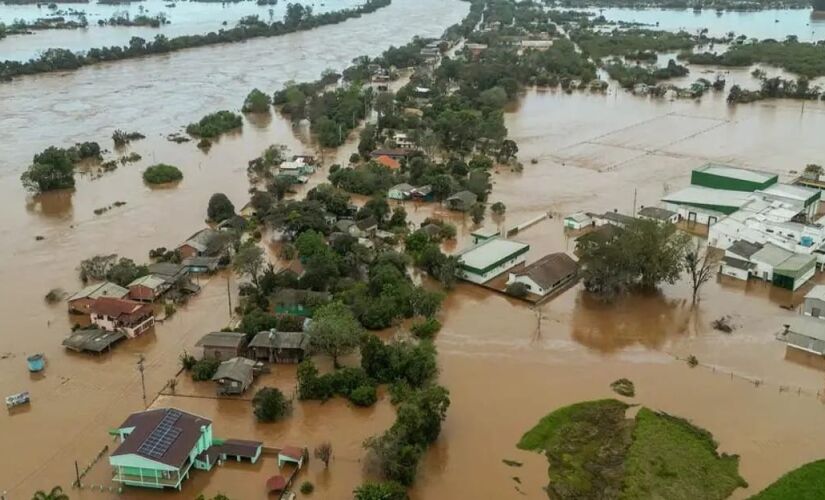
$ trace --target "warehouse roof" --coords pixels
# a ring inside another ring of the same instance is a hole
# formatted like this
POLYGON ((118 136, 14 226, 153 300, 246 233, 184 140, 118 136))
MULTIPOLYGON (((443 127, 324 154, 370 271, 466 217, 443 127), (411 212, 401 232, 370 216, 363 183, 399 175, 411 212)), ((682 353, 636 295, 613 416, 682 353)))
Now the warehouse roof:
POLYGON ((792 273, 800 271, 815 265, 816 257, 809 255, 794 253, 780 264, 775 267, 774 271, 779 272, 792 273))
POLYGON ((777 336, 778 339, 802 350, 819 354, 825 353, 825 325, 820 319, 816 319, 803 316, 788 318, 785 330, 777 336))
POLYGON ((676 204, 691 204, 711 206, 722 206, 740 208, 749 202, 750 193, 746 192, 707 188, 698 186, 689 186, 681 190, 670 194, 662 198, 663 201, 676 204))
POLYGON ((752 255, 752 260, 763 262, 773 267, 781 265, 793 255, 793 253, 785 249, 771 243, 766 243, 763 248, 752 255))
POLYGON ((825 285, 816 285, 805 295, 805 299, 813 299, 825 301, 825 285))
POLYGON ((754 243, 749 242, 744 240, 738 240, 732 243, 732 245, 727 249, 732 253, 742 257, 749 258, 761 249, 762 245, 754 243))
POLYGON ((776 175, 771 173, 715 163, 708 163, 696 170, 698 171, 713 175, 737 179, 750 182, 762 183, 767 182, 777 177, 776 175))
POLYGON ((497 238, 486 240, 486 241, 459 254, 459 259, 463 267, 468 268, 474 271, 482 272, 489 267, 494 266, 501 261, 508 259, 526 252, 529 250, 529 245, 525 243, 497 238))
POLYGON ((804 202, 814 197, 818 197, 821 191, 817 189, 802 186, 787 184, 775 184, 770 186, 765 189, 758 191, 760 194, 764 194, 804 202))

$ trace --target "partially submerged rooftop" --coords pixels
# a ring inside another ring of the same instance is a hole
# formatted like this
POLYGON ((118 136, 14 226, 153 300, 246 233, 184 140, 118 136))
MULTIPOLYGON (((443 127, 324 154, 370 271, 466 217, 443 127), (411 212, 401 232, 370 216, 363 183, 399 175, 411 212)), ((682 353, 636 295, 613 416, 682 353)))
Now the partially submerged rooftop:
POLYGON ((825 323, 820 319, 803 316, 798 316, 787 319, 784 330, 777 335, 777 339, 787 343, 788 345, 801 350, 819 355, 825 354, 825 323))
POLYGON ((739 209, 748 203, 751 195, 749 192, 720 189, 716 189, 692 185, 673 193, 668 194, 662 198, 662 202, 680 205, 686 205, 709 209, 720 212, 724 214, 729 214, 739 209))
POLYGON ((551 253, 532 263, 514 274, 517 276, 526 276, 545 290, 549 289, 559 282, 577 271, 578 266, 577 262, 565 253, 551 253))
POLYGON ((190 453, 200 438, 205 427, 211 425, 211 420, 172 408, 160 408, 133 413, 119 426, 118 430, 124 433, 128 432, 120 446, 110 454, 112 458, 127 455, 137 455, 146 459, 173 467, 182 468, 189 457, 190 453))
POLYGON ((776 180, 777 175, 767 172, 711 162, 697 169, 695 171, 721 177, 757 183, 764 183, 776 180))
POLYGON ((527 252, 530 248, 528 244, 516 241, 497 238, 492 238, 478 245, 461 252, 458 256, 463 268, 476 272, 483 273, 485 269, 495 266, 502 261, 504 261, 527 252))
POLYGON ((109 349, 116 343, 126 338, 126 334, 118 331, 108 331, 94 328, 92 329, 79 329, 72 332, 70 336, 63 340, 62 345, 71 350, 78 352, 86 351, 87 352, 100 353, 109 349))
POLYGON ((212 347, 239 348, 245 341, 246 337, 244 333, 236 332, 212 332, 203 336, 196 344, 197 347, 212 347))

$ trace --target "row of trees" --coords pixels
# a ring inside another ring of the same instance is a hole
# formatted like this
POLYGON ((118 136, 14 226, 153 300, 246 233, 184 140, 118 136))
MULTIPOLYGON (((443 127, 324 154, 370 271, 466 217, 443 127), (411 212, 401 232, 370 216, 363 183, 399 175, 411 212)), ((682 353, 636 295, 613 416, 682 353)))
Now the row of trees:
POLYGON ((151 42, 139 37, 133 37, 127 46, 115 46, 90 49, 84 53, 58 48, 51 48, 44 51, 37 57, 25 62, 7 60, 0 63, 0 81, 7 80, 17 76, 64 70, 71 70, 101 62, 119 60, 169 52, 195 47, 217 44, 238 42, 259 37, 279 36, 294 32, 337 23, 375 11, 390 4, 391 0, 368 0, 359 7, 318 14, 300 4, 289 4, 284 20, 268 23, 258 20, 243 20, 234 28, 212 32, 202 35, 186 35, 170 38, 158 33, 151 42))

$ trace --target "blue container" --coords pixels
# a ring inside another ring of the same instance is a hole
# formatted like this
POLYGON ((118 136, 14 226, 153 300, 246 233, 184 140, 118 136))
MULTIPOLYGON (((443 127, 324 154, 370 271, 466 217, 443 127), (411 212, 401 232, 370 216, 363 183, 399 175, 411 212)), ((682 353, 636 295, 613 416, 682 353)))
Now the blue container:
POLYGON ((35 354, 27 358, 28 368, 30 372, 37 372, 42 371, 45 365, 45 359, 43 354, 35 354))
POLYGON ((805 247, 809 247, 813 246, 814 242, 812 237, 810 236, 802 236, 801 239, 800 244, 805 247))

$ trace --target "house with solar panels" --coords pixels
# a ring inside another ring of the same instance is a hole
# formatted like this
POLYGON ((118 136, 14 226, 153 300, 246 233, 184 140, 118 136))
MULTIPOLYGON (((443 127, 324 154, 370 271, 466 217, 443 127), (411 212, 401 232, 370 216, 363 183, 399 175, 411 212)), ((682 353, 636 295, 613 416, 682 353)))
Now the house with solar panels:
POLYGON ((119 446, 110 456, 109 460, 113 470, 113 481, 128 485, 161 489, 166 488, 180 489, 182 481, 188 477, 190 469, 195 466, 198 456, 213 446, 212 422, 205 418, 170 408, 162 408, 135 413, 129 416, 118 429, 112 431, 121 441, 119 446))

